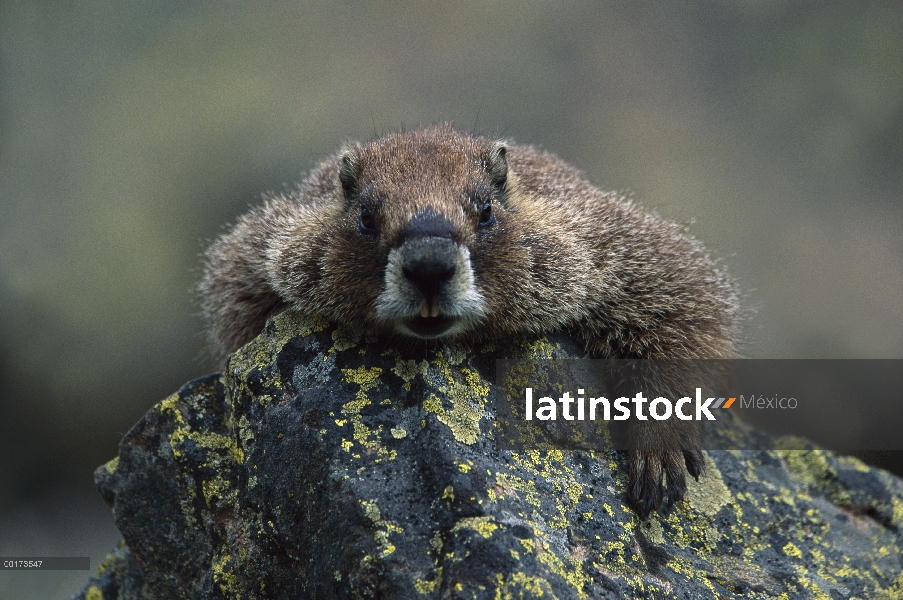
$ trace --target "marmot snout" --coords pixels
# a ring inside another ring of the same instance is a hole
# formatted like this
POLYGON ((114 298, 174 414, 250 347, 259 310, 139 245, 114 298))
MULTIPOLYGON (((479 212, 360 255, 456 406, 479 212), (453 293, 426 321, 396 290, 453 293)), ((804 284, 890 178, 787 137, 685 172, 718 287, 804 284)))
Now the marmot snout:
POLYGON ((475 287, 468 247, 457 242, 457 236, 451 223, 433 211, 423 211, 415 215, 402 231, 399 240, 400 245, 390 250, 385 271, 385 290, 377 297, 376 314, 389 328, 393 328, 399 333, 427 339, 451 335, 467 330, 485 316, 484 299, 475 287))
MULTIPOLYGON (((734 358, 738 296, 735 285, 698 243, 677 226, 641 210, 624 197, 596 189, 574 168, 556 157, 533 148, 467 135, 442 126, 390 135, 365 145, 353 145, 319 165, 294 193, 270 196, 208 249, 205 277, 199 286, 212 344, 220 360, 258 334, 269 317, 289 307, 358 328, 424 339, 459 337, 476 339, 567 330, 583 341, 590 356, 600 358, 734 358)), ((632 422, 629 434, 631 448, 629 500, 641 515, 682 498, 685 490, 684 465, 694 477, 701 473, 702 461, 695 422, 671 420, 632 422)))

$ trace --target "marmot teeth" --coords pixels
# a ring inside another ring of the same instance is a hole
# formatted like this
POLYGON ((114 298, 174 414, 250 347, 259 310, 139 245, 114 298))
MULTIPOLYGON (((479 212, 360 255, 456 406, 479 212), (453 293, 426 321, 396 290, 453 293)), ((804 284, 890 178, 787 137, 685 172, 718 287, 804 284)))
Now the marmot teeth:
POLYGON ((419 310, 419 314, 422 318, 439 317, 442 311, 438 304, 434 304, 430 305, 428 301, 424 300, 421 305, 419 310))

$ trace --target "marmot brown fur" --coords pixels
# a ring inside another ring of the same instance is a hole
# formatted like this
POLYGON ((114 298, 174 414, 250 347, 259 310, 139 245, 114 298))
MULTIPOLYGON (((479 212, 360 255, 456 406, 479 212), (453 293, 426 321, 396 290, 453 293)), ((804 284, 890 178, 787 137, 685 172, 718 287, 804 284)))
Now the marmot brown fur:
MULTIPOLYGON (((267 318, 289 307, 347 325, 419 338, 481 338, 568 330, 583 341, 590 356, 616 358, 734 358, 737 288, 697 242, 683 233, 680 227, 637 208, 626 197, 594 188, 575 168, 536 148, 464 134, 445 125, 389 135, 366 145, 351 145, 318 166, 295 192, 267 197, 264 204, 245 215, 207 251, 206 273, 199 287, 215 353, 220 360, 261 332, 267 318)), ((629 434, 631 453, 628 499, 643 517, 666 500, 669 505, 685 495, 684 465, 697 478, 703 465, 695 421, 632 421, 629 434)))

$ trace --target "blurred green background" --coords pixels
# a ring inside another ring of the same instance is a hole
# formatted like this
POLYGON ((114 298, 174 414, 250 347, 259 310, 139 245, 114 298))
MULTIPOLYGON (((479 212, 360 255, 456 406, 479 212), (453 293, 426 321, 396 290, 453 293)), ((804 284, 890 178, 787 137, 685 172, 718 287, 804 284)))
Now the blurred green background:
MULTIPOLYGON (((573 163, 603 188, 630 190, 640 202, 670 219, 685 222, 736 274, 755 313, 747 326, 748 357, 903 358, 903 4, 898 2, 700 1, 682 3, 516 2, 190 2, 85 0, 79 3, 0 1, 0 554, 91 555, 93 566, 118 538, 111 516, 92 486, 92 470, 116 454, 118 440, 151 406, 187 381, 215 369, 201 359, 201 326, 192 292, 206 244, 263 192, 290 185, 347 139, 365 141, 403 126, 452 121, 459 127, 543 146, 573 163)), ((89 573, 0 573, 0 598, 64 598, 79 589, 89 573)))

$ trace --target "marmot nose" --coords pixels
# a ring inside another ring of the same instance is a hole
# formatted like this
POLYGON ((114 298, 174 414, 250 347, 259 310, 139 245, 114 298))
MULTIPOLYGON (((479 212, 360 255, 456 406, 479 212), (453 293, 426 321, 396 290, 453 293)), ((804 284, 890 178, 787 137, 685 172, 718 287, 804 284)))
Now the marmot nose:
POLYGON ((441 293, 443 285, 454 276, 456 268, 454 264, 440 258, 440 260, 416 260, 407 262, 403 268, 403 274, 424 296, 429 302, 441 293))
POLYGON ((401 254, 403 258, 403 274, 423 295, 429 303, 442 292, 444 285, 452 279, 456 271, 457 252, 456 237, 453 224, 430 208, 415 215, 401 232, 399 238, 401 254))

